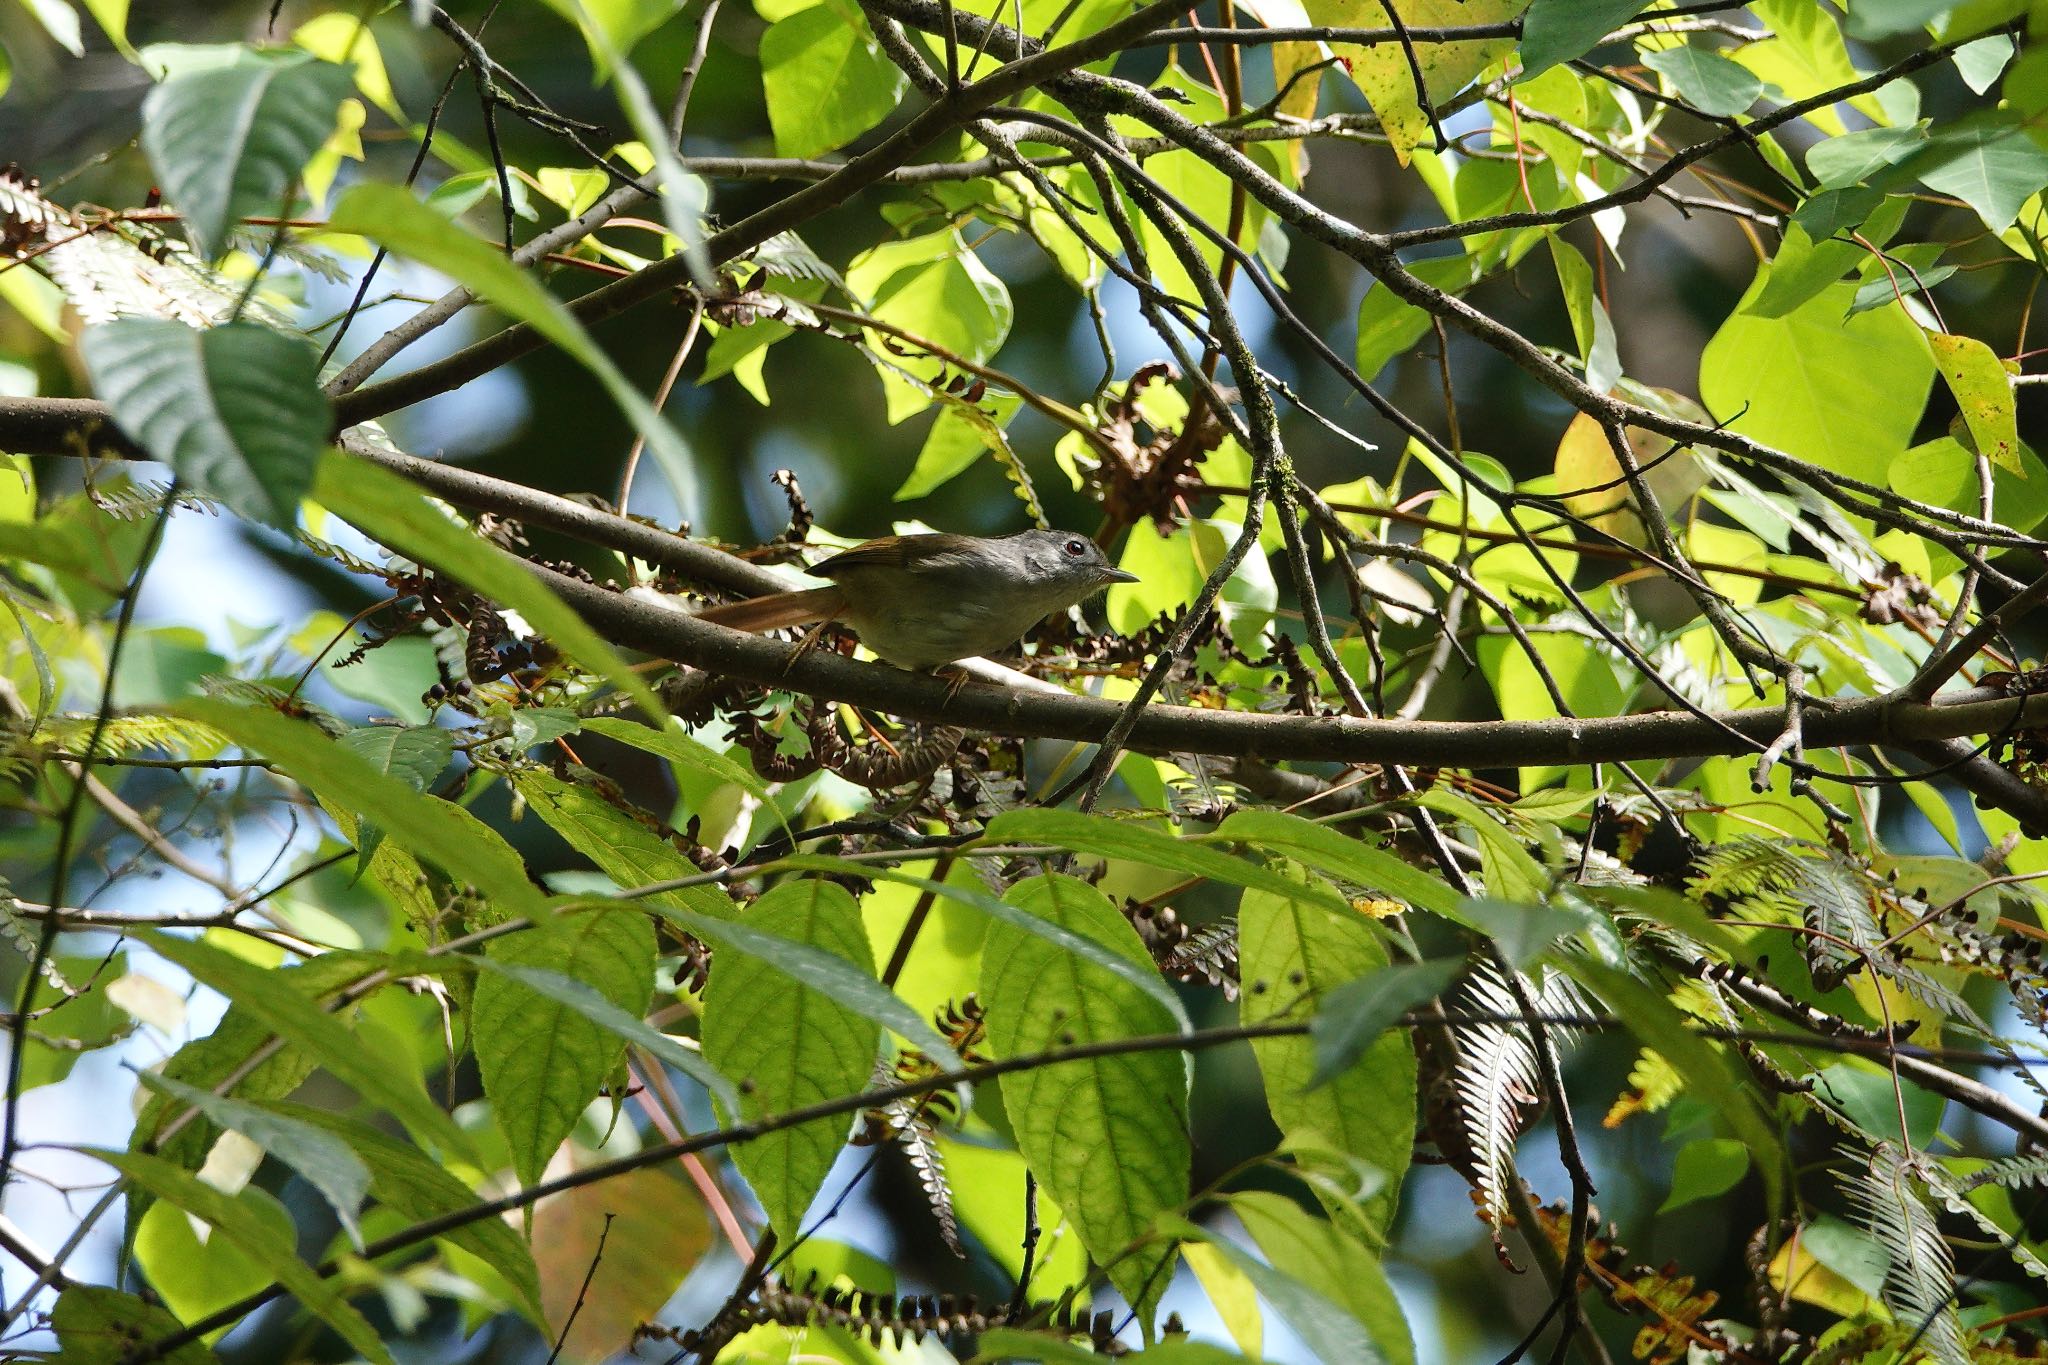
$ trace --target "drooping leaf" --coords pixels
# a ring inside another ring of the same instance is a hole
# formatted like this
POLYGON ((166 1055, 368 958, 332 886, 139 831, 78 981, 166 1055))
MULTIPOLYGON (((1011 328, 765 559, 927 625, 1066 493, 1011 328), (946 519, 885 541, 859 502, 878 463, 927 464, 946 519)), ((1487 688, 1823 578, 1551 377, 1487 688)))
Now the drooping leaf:
POLYGON ((412 852, 489 895, 500 910, 513 915, 535 913, 542 904, 521 859, 500 836, 450 803, 420 794, 396 778, 385 775, 310 724, 291 720, 268 708, 236 705, 219 699, 197 698, 178 703, 173 712, 212 726, 246 750, 270 760, 296 780, 363 819, 369 819, 412 852))
POLYGON ((516 609, 528 624, 568 655, 616 684, 652 716, 666 714, 652 690, 586 622, 529 573, 523 564, 473 535, 437 510, 421 491, 399 476, 332 450, 320 462, 314 492, 321 503, 393 549, 451 575, 500 604, 516 609))
MULTIPOLYGON (((487 1097, 510 1146, 515 1169, 524 1183, 536 1181, 620 1059, 626 1039, 580 1010, 510 974, 489 972, 478 979, 472 1009, 472 1042, 487 1097)), ((652 994, 655 947, 653 928, 647 916, 637 908, 552 915, 533 929, 492 940, 486 956, 507 966, 539 969, 576 980, 634 1019, 644 1014, 652 994)))
MULTIPOLYGON (((51 1310, 50 1325, 56 1333, 65 1360, 80 1365, 115 1365, 140 1349, 171 1337, 183 1326, 164 1306, 108 1287, 74 1283, 64 1289, 51 1310)), ((158 1357, 166 1365, 217 1365, 218 1359, 203 1343, 192 1342, 158 1357)))
MULTIPOLYGON (((1269 1110, 1290 1147, 1334 1151, 1383 1173, 1386 1182, 1367 1208, 1382 1231, 1390 1221, 1414 1140, 1416 1065, 1414 1050, 1405 1034, 1386 1035, 1382 1023, 1339 1060, 1314 1037, 1265 1037, 1253 1040, 1269 1110)), ((1245 893, 1239 907, 1240 1019, 1243 1024, 1311 1019, 1340 988, 1387 966, 1387 951, 1363 917, 1339 918, 1297 901, 1254 891, 1245 893)))
MULTIPOLYGON (((1187 1068, 1181 1055, 1154 1052, 1079 1059, 1002 1077, 1003 1099, 1021 1151, 1041 1184, 1073 1221, 1092 1257, 1107 1264, 1149 1233, 1154 1216, 1178 1208, 1188 1197, 1187 1068)), ((991 1048, 1000 1057, 1024 1056, 1076 1045, 1174 1030, 1174 1021, 1158 1004, 1119 977, 1012 926, 993 922, 984 945, 981 987, 991 1048)), ((1149 957, 1133 929, 1098 890, 1070 878, 1048 875, 1020 882, 1006 899, 1149 967, 1149 957)), ((1155 1247, 1114 1260, 1110 1278, 1147 1319, 1163 1291, 1170 1250, 1155 1247)))
POLYGON ((2011 379, 2001 361, 1988 345, 1975 338, 1930 332, 1929 338, 1938 368, 1955 399, 1978 450, 1998 466, 2017 473, 2022 472, 2016 406, 2011 379))
MULTIPOLYGON (((860 1091, 870 1080, 881 1030, 876 1023, 811 987, 790 988, 782 975, 758 959, 735 953, 717 958, 705 993, 702 1029, 706 1060, 742 1085, 737 1107, 726 1111, 728 1121, 744 1122, 860 1091)), ((738 1148, 733 1156, 779 1235, 791 1239, 846 1140, 852 1116, 840 1115, 772 1133, 738 1148)), ((844 887, 818 879, 803 879, 776 886, 748 909, 748 926, 842 957, 857 970, 871 974, 875 971, 858 904, 844 887)))
POLYGON ((129 317, 88 329, 79 342, 95 387, 108 404, 117 425, 155 457, 169 464, 182 482, 250 519, 287 529, 296 523, 299 501, 309 490, 332 422, 328 404, 318 388, 316 358, 306 343, 253 323, 229 323, 200 332, 169 319, 129 317))
POLYGON ((286 196, 304 166, 334 130, 340 105, 353 84, 349 70, 299 51, 260 54, 248 51, 242 60, 174 76, 152 90, 142 105, 142 145, 162 189, 182 214, 188 235, 202 257, 220 255, 230 226, 240 217, 283 214, 288 208, 286 196))

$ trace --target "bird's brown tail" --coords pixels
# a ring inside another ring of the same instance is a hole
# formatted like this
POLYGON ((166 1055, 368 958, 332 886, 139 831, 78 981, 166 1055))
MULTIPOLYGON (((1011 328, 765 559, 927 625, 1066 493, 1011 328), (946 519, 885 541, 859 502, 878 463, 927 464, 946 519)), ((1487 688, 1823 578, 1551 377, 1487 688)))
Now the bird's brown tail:
POLYGON ((843 590, 837 587, 822 587, 816 589, 772 594, 712 608, 696 613, 697 619, 741 631, 757 633, 780 628, 809 624, 838 617, 845 605, 843 590))

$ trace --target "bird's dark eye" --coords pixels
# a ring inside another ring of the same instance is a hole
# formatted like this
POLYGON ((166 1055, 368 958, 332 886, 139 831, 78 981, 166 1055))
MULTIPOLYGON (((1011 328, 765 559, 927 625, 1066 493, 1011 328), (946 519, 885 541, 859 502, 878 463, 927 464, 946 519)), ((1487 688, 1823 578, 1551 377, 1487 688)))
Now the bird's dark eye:
POLYGON ((1080 558, 1085 556, 1087 549, 1087 542, 1077 538, 1066 541, 1063 547, 1064 553, 1070 557, 1080 558))

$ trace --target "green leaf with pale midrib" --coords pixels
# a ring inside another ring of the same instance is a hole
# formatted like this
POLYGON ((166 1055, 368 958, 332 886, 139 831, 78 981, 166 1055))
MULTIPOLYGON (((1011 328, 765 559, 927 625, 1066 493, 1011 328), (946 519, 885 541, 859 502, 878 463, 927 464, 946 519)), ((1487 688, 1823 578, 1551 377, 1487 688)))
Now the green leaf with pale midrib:
MULTIPOLYGON (((561 992, 542 992, 510 973, 487 971, 477 981, 471 1012, 471 1046, 497 1121, 510 1144, 515 1170, 526 1184, 536 1181, 618 1062, 627 1042, 621 1033, 564 1000, 561 992)), ((492 962, 547 971, 576 981, 631 1018, 643 1016, 651 999, 656 947, 651 921, 638 907, 551 916, 528 931, 495 939, 485 951, 492 962)))
MULTIPOLYGON (((716 957, 703 998, 702 1038, 706 1059, 723 1073, 741 1079, 745 1088, 736 1105, 728 1097, 723 1112, 730 1121, 750 1121, 859 1091, 870 1081, 880 1036, 880 1025, 808 985, 789 990, 782 975, 763 961, 740 953, 716 957)), ((738 1148, 733 1156, 779 1235, 790 1240, 846 1141, 850 1117, 842 1115, 767 1134, 738 1148)), ((747 910, 748 925, 845 959, 852 969, 872 976, 875 969, 859 906, 845 887, 808 878, 774 887, 747 910)))
POLYGON ((328 402, 318 389, 316 357, 303 341, 252 323, 230 323, 200 332, 168 319, 129 317, 88 329, 79 342, 95 387, 107 403, 116 424, 195 491, 217 499, 242 516, 287 530, 296 523, 299 501, 308 492, 332 422, 328 402))
POLYGON ((229 226, 240 217, 283 213, 287 195, 308 160, 333 134, 340 105, 354 83, 348 69, 297 52, 245 59, 176 76, 153 89, 143 102, 141 143, 159 183, 182 215, 187 233, 203 258, 220 255, 229 226))

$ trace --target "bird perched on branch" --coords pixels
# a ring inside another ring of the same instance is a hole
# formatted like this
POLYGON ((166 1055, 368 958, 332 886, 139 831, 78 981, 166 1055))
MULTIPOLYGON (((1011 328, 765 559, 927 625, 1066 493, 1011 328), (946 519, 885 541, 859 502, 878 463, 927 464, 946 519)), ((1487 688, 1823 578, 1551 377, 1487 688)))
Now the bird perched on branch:
POLYGON ((1054 530, 1031 530, 998 539, 934 533, 874 539, 810 567, 809 574, 831 580, 831 586, 768 595, 701 611, 696 619, 750 633, 836 620, 850 626, 872 652, 889 663, 909 670, 927 670, 964 658, 995 653, 1013 644, 1044 617, 1071 607, 1112 583, 1137 581, 1137 576, 1113 567, 1096 544, 1085 536, 1054 530))

